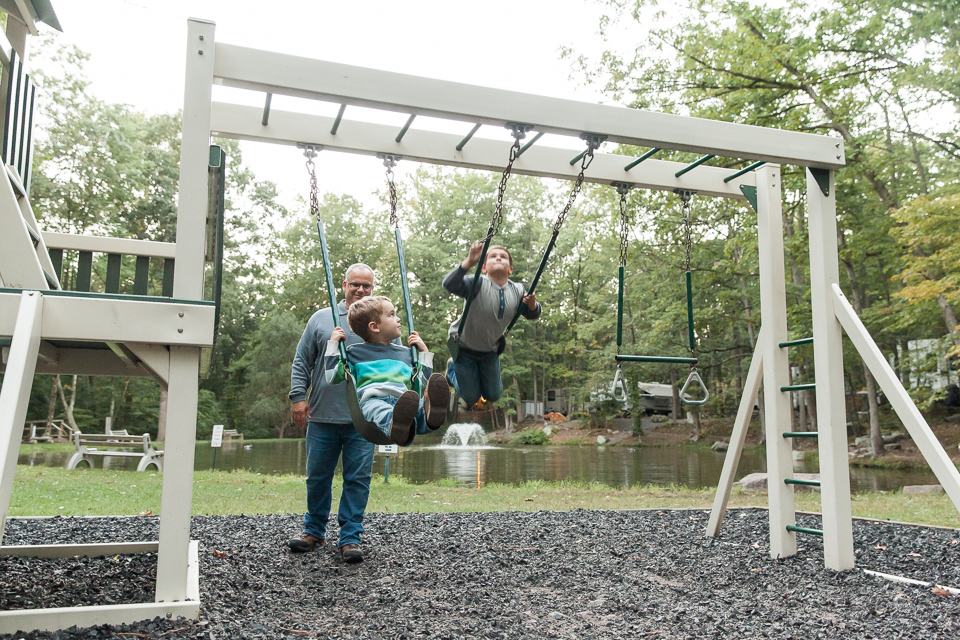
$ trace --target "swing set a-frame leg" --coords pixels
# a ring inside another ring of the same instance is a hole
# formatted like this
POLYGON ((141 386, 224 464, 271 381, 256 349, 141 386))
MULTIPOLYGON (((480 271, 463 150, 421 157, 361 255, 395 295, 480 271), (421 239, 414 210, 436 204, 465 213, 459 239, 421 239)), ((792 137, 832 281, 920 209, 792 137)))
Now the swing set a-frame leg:
POLYGON ((733 483, 745 442, 755 403, 759 393, 763 378, 763 363, 762 352, 765 336, 762 326, 757 337, 755 349, 745 382, 743 392, 734 425, 706 531, 707 536, 718 537, 721 524, 724 517, 733 483))

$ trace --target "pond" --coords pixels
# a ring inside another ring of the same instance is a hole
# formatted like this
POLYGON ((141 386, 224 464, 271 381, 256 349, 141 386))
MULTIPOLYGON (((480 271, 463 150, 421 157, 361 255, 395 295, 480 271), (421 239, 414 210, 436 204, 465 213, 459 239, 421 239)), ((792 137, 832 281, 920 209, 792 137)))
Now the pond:
MULTIPOLYGON (((518 484, 530 480, 598 482, 611 486, 660 485, 683 485, 696 488, 717 486, 725 454, 703 448, 680 446, 669 447, 579 446, 548 445, 540 446, 505 445, 448 445, 435 441, 402 449, 400 455, 390 459, 389 473, 415 483, 422 483, 451 477, 466 485, 479 486, 489 483, 518 484)), ((217 454, 216 469, 242 469, 268 474, 303 474, 306 456, 304 440, 227 442, 217 454)), ((852 491, 893 491, 905 485, 938 483, 931 472, 851 468, 852 491)), ((65 466, 69 453, 38 453, 20 455, 18 463, 28 465, 65 466)), ((738 479, 750 473, 766 471, 764 453, 752 450, 743 452, 737 474, 738 479)), ((214 463, 213 452, 208 442, 197 443, 195 469, 211 469, 214 463)), ((136 462, 119 458, 106 460, 109 468, 135 470, 136 462)), ((373 473, 383 475, 386 456, 376 455, 373 473)), ((817 473, 816 466, 799 462, 793 467, 796 472, 817 473)))

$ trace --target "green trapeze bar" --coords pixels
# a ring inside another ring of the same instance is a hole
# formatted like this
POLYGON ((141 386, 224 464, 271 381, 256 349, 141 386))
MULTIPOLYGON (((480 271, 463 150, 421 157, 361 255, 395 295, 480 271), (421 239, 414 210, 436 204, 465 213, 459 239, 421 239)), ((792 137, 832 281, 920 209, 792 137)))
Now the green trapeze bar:
POLYGON ((686 283, 687 312, 688 320, 688 327, 689 347, 691 351, 695 350, 694 322, 693 315, 692 282, 692 276, 690 271, 686 271, 685 275, 686 283))
POLYGON ((646 152, 638 158, 625 166, 623 171, 628 171, 645 160, 651 157, 657 153, 662 149, 655 147, 646 152))
POLYGON ((785 530, 789 531, 810 534, 819 536, 823 536, 823 531, 815 529, 795 526, 791 525, 787 525, 785 530))
POLYGON ((417 115, 411 114, 408 119, 395 139, 395 140, 399 144, 417 115))
POLYGON ((709 154, 702 157, 675 173, 675 177, 680 177, 694 168, 715 157, 713 154, 709 154))
POLYGON ((782 348, 807 344, 813 344, 814 338, 812 337, 800 339, 779 343, 779 347, 782 348))
POLYGON ((618 304, 617 327, 617 346, 620 347, 622 343, 622 326, 624 291, 624 267, 620 265, 618 272, 618 304))
POLYGON ((763 165, 767 162, 765 161, 759 161, 753 163, 731 175, 725 178, 724 179, 724 183, 729 183, 728 182, 763 165))
POLYGON ((783 438, 818 438, 818 432, 784 432, 782 435, 783 438))
POLYGON ((818 487, 822 485, 820 481, 787 478, 784 481, 785 484, 790 485, 816 486, 818 487))
POLYGON ((697 364, 698 359, 693 357, 671 357, 632 355, 618 355, 614 358, 619 362, 637 362, 660 363, 689 364, 697 364))
POLYGON ((471 130, 460 142, 456 147, 457 152, 462 150, 466 144, 480 128, 481 124, 477 123, 471 130))
POLYGON ((334 122, 330 132, 331 135, 336 135, 346 108, 346 104, 341 104, 334 122))
POLYGON ((515 159, 519 157, 528 149, 540 139, 545 133, 543 132, 538 132, 535 136, 518 150, 515 156, 515 159))
POLYGON ((782 392, 791 391, 796 391, 813 390, 817 386, 813 383, 808 384, 802 384, 798 385, 782 386, 781 389, 782 392))

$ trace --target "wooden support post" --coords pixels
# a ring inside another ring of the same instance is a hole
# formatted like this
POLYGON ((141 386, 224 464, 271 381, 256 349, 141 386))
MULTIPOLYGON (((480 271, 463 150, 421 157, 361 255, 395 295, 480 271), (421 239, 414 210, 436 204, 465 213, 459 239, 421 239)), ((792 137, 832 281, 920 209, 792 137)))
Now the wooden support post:
POLYGON ((783 439, 781 434, 791 430, 791 396, 781 391, 781 387, 789 384, 789 362, 787 352, 779 347, 779 343, 787 338, 786 293, 782 215, 781 169, 778 165, 768 164, 757 170, 758 239, 761 300, 761 315, 764 329, 757 341, 757 349, 761 352, 764 364, 763 377, 770 529, 770 554, 776 559, 796 554, 796 536, 785 527, 795 525, 795 503, 793 489, 784 483, 784 479, 793 478, 792 441, 783 439))
POLYGON ((854 568, 854 559, 843 367, 843 350, 841 326, 835 314, 832 287, 839 284, 835 187, 835 177, 832 171, 807 169, 807 197, 808 201, 811 292, 815 376, 823 522, 824 563, 827 568, 840 571, 854 568))

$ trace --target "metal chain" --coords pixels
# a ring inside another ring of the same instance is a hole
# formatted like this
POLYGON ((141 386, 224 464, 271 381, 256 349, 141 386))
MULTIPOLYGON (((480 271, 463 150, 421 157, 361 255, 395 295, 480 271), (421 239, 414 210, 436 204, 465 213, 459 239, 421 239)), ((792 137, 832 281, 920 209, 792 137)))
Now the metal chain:
POLYGON ((525 136, 529 127, 525 125, 509 124, 514 138, 514 142, 509 153, 508 163, 502 174, 500 182, 498 186, 495 210, 492 217, 490 225, 491 229, 490 233, 481 240, 481 242, 486 242, 496 236, 499 230, 503 220, 503 200, 508 180, 511 174, 513 165, 521 146, 521 141, 525 136))
POLYGON ((687 190, 678 190, 675 190, 682 202, 684 234, 685 252, 685 271, 690 271, 691 259, 691 222, 690 215, 691 209, 690 202, 695 192, 687 190))
POLYGON ((616 183, 615 185, 620 196, 619 202, 620 218, 621 225, 620 230, 619 262, 620 266, 625 267, 627 262, 628 232, 628 219, 626 213, 626 197, 631 187, 624 183, 616 183))
POLYGON ((310 191, 309 200, 310 212, 319 222, 320 218, 318 199, 318 190, 314 159, 321 147, 314 145, 298 144, 298 148, 303 148, 306 161, 306 167, 309 173, 310 179, 310 191))
POLYGON ((594 158, 594 151, 599 146, 599 142, 597 138, 590 138, 588 141, 588 148, 581 162, 581 167, 572 190, 565 206, 558 216, 554 226, 554 231, 559 231, 569 211, 572 207, 581 189, 585 172, 592 162, 594 158))
POLYGON ((394 180, 393 169, 400 157, 389 154, 377 154, 383 161, 386 168, 386 178, 388 183, 389 191, 390 211, 389 224, 396 228, 399 224, 397 210, 397 205, 398 199, 396 186, 394 180))

